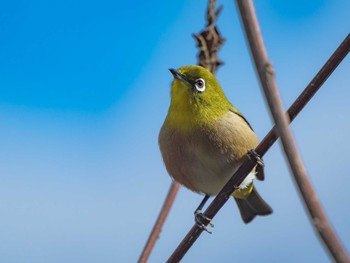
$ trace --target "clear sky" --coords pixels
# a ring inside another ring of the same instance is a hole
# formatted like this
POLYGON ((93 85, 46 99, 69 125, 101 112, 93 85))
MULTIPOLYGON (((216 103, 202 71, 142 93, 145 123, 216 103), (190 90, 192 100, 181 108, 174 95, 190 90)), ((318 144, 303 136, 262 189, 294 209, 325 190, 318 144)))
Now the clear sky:
MULTIPOLYGON (((157 137, 169 104, 169 87, 172 78, 167 68, 197 63, 195 42, 190 35, 203 29, 206 1, 102 1, 29 1, 0 1, 0 262, 85 262, 136 262, 159 211, 171 181, 163 165, 157 143, 157 137)), ((280 147, 276 143, 265 157, 266 180, 256 184, 261 194, 274 209, 272 216, 257 219, 247 226, 242 223, 234 202, 228 202, 214 220, 215 225, 212 236, 204 233, 186 256, 182 262, 225 262, 229 261, 250 262, 329 262, 329 258, 314 233, 294 185, 280 147)), ((267 49, 276 71, 278 84, 286 107, 290 105, 349 32, 350 28, 349 12, 350 2, 346 0, 276 1, 256 1, 256 7, 267 49)), ((348 160, 350 125, 350 86, 350 60, 348 56, 292 126, 300 150, 313 183, 325 210, 346 248, 350 251, 350 204, 348 160)), ((218 1, 225 6, 218 23, 220 31, 227 40, 219 55, 226 64, 219 69, 217 76, 231 102, 243 112, 261 139, 273 125, 259 87, 242 31, 234 1, 218 1)), ((193 224, 193 212, 202 197, 182 188, 149 262, 164 262, 193 224)))

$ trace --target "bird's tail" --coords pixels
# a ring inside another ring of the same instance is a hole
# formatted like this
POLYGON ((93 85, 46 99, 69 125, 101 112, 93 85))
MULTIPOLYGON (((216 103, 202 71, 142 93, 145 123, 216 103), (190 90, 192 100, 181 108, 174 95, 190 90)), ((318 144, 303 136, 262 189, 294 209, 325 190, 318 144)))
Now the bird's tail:
POLYGON ((254 219, 256 215, 268 215, 272 213, 273 211, 271 207, 266 203, 258 193, 254 186, 253 189, 249 196, 245 199, 234 198, 237 204, 240 211, 241 216, 244 222, 244 223, 248 223, 254 219))

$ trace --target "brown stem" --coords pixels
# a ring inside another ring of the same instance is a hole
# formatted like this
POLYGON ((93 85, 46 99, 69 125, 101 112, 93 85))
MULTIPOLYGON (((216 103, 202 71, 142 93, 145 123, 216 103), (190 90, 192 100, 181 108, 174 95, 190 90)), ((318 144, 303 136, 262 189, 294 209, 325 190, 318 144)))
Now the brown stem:
MULTIPOLYGON (((199 50, 198 59, 198 65, 205 67, 209 70, 214 74, 216 73, 217 69, 222 63, 218 58, 218 52, 221 46, 225 41, 222 37, 217 29, 216 25, 216 21, 222 9, 222 6, 216 9, 216 0, 209 0, 208 5, 206 18, 207 22, 206 28, 198 34, 193 36, 197 41, 197 46, 199 50)), ((170 210, 175 198, 179 188, 179 183, 173 182, 171 186, 162 208, 160 212, 157 220, 152 230, 144 248, 141 254, 138 262, 147 262, 148 259, 154 247, 163 225, 170 210)))
POLYGON ((138 261, 140 263, 148 262, 147 261, 154 246, 158 238, 162 228, 174 201, 177 193, 179 189, 179 184, 174 181, 173 181, 170 187, 162 208, 160 213, 153 228, 144 248, 142 252, 138 261))
POLYGON ((218 59, 218 53, 225 40, 221 35, 216 26, 216 21, 222 9, 222 6, 215 10, 216 0, 209 0, 208 5, 206 18, 207 22, 206 28, 198 34, 192 36, 197 40, 197 46, 199 50, 198 57, 198 65, 206 68, 210 71, 215 75, 218 67, 224 63, 218 59))
MULTIPOLYGON (((350 48, 350 35, 348 35, 324 65, 289 109, 288 112, 291 122, 295 118, 328 78, 349 52, 350 48)), ((242 183, 244 179, 255 165, 251 160, 247 158, 239 169, 232 177, 208 207, 204 213, 204 215, 213 219, 216 214, 226 202, 234 189, 242 183)), ((196 225, 194 225, 170 257, 167 262, 179 262, 195 242, 202 232, 203 230, 196 225)), ((264 155, 277 139, 276 129, 274 126, 261 142, 255 150, 262 156, 264 155)))
POLYGON ((318 200, 316 192, 313 188, 304 165, 300 154, 297 148, 291 131, 289 127, 289 121, 288 117, 285 113, 275 79, 272 65, 269 60, 260 31, 252 0, 236 0, 251 52, 254 60, 257 73, 272 115, 276 124, 278 133, 281 139, 282 144, 296 183, 302 196, 307 209, 311 218, 311 221, 315 229, 323 241, 330 254, 336 262, 350 262, 350 259, 330 223, 318 200))

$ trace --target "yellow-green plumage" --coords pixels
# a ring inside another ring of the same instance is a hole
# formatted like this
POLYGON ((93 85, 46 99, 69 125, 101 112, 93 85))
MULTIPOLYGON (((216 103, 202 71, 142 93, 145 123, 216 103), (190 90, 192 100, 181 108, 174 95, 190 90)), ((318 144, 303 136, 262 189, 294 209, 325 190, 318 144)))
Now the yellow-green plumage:
MULTIPOLYGON (((177 71, 171 70, 174 77, 171 90, 171 101, 168 113, 159 135, 159 143, 164 162, 169 173, 175 180, 193 191, 215 196, 239 167, 250 149, 254 149, 258 145, 258 140, 253 130, 240 112, 228 101, 215 77, 207 70, 198 66, 184 66, 177 71)), ((244 222, 249 222, 258 214, 262 215, 272 213, 271 208, 266 204, 253 187, 252 180, 255 175, 255 169, 233 194, 238 205, 244 222)))

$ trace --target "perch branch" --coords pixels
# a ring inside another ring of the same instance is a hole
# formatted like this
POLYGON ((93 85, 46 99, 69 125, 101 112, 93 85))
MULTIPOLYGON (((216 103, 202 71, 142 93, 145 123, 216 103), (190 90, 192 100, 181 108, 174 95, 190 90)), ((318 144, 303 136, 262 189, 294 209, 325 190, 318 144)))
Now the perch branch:
MULTIPOLYGON (((337 67, 349 52, 350 46, 350 35, 348 35, 332 55, 321 69, 307 86, 305 89, 294 102, 288 111, 289 119, 291 121, 299 114, 304 107, 311 99, 337 67)), ((241 184, 247 175, 255 165, 250 159, 246 158, 246 159, 240 168, 236 172, 208 207, 204 213, 204 215, 210 218, 214 218, 217 213, 226 202, 235 188, 241 184)), ((170 257, 167 262, 179 262, 199 237, 203 230, 196 225, 194 225, 178 246, 170 257)), ((278 138, 275 126, 265 137, 260 143, 256 149, 256 152, 263 156, 278 138)))

